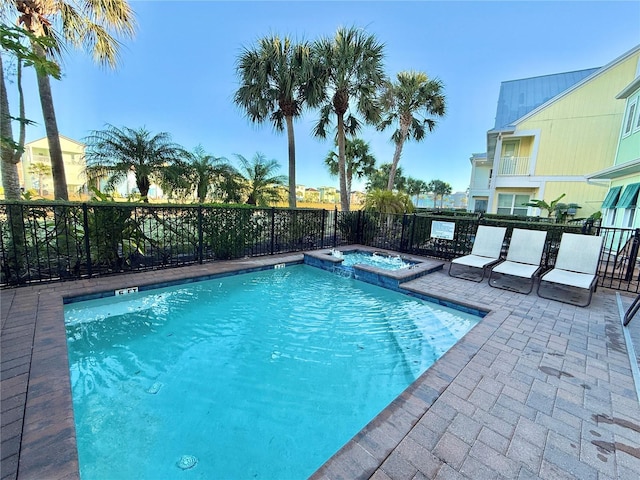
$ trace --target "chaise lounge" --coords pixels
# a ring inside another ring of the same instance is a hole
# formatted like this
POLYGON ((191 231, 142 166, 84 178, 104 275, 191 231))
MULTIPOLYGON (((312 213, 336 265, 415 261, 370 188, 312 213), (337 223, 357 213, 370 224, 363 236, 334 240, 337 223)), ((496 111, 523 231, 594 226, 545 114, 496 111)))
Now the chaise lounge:
POLYGON ((535 279, 541 269, 540 265, 547 235, 547 231, 520 229, 514 228, 512 234, 506 261, 494 266, 491 271, 488 282, 490 286, 527 294, 533 290, 535 279), (524 289, 520 289, 517 284, 522 280, 526 281, 524 289))
POLYGON ((599 236, 563 233, 556 261, 554 268, 540 277, 537 293, 541 298, 551 299, 580 306, 588 306, 597 287, 597 270, 602 246, 603 238, 599 236), (589 293, 586 303, 580 303, 570 300, 569 291, 575 289, 579 291, 585 290, 589 293), (549 294, 552 290, 564 292, 563 296, 549 294))
POLYGON ((454 259, 450 263, 448 272, 450 276, 460 278, 481 282, 485 277, 487 269, 501 261, 500 257, 506 231, 506 227, 496 227, 480 225, 477 230, 473 245, 471 254, 454 259), (479 280, 475 280, 464 275, 458 267, 467 267, 465 271, 471 270, 481 269, 482 275, 479 280), (452 273, 452 267, 456 266, 457 273, 452 273))

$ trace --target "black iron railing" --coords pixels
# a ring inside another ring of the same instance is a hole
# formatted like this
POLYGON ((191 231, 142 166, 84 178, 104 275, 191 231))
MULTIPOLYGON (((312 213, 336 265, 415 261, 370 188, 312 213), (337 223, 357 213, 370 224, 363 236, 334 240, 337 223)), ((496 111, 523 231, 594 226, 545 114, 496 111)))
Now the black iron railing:
POLYGON ((512 228, 542 229, 548 232, 542 264, 545 268, 553 267, 563 231, 600 235, 604 237, 599 284, 606 287, 634 292, 640 292, 637 261, 640 244, 640 230, 598 227, 587 224, 560 225, 551 223, 521 221, 502 217, 433 213, 394 215, 360 211, 352 211, 229 207, 202 205, 151 205, 128 203, 100 202, 96 203, 0 202, 0 287, 27 285, 33 283, 69 280, 152 269, 167 268, 221 260, 295 252, 355 244, 448 260, 471 252, 478 224, 507 226, 503 252, 506 256, 512 228), (433 234, 435 221, 450 225, 450 235, 442 239, 433 234))

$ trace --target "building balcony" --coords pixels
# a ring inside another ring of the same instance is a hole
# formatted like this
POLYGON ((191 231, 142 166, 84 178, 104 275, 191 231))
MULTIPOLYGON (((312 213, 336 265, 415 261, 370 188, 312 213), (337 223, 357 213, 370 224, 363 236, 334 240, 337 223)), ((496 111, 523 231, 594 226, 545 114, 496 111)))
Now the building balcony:
POLYGON ((511 156, 507 157, 501 157, 498 171, 496 175, 509 176, 516 176, 529 175, 530 169, 530 157, 514 157, 511 156))

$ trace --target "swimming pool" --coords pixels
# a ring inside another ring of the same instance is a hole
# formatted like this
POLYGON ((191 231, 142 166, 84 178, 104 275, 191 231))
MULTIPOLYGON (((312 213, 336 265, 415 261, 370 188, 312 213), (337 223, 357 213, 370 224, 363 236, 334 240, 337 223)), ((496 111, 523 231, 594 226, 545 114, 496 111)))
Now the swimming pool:
POLYGON ((82 478, 306 478, 358 431, 477 322, 480 318, 306 266, 297 266, 213 280, 119 297, 72 304, 65 306, 75 421, 82 478))

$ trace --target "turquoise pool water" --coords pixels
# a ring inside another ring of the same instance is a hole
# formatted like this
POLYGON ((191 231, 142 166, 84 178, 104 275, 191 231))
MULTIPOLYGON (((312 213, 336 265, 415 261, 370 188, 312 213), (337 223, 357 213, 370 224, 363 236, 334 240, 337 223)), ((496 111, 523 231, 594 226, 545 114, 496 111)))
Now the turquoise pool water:
POLYGON ((202 479, 306 478, 384 408, 479 320, 476 316, 453 310, 308 266, 300 265, 115 297, 65 305, 70 366, 81 477, 86 479, 202 479))
POLYGON ((396 270, 408 268, 415 264, 402 259, 400 256, 392 256, 384 254, 355 251, 347 251, 341 254, 341 258, 343 258, 342 266, 352 266, 358 264, 362 264, 376 267, 388 270, 396 270))

